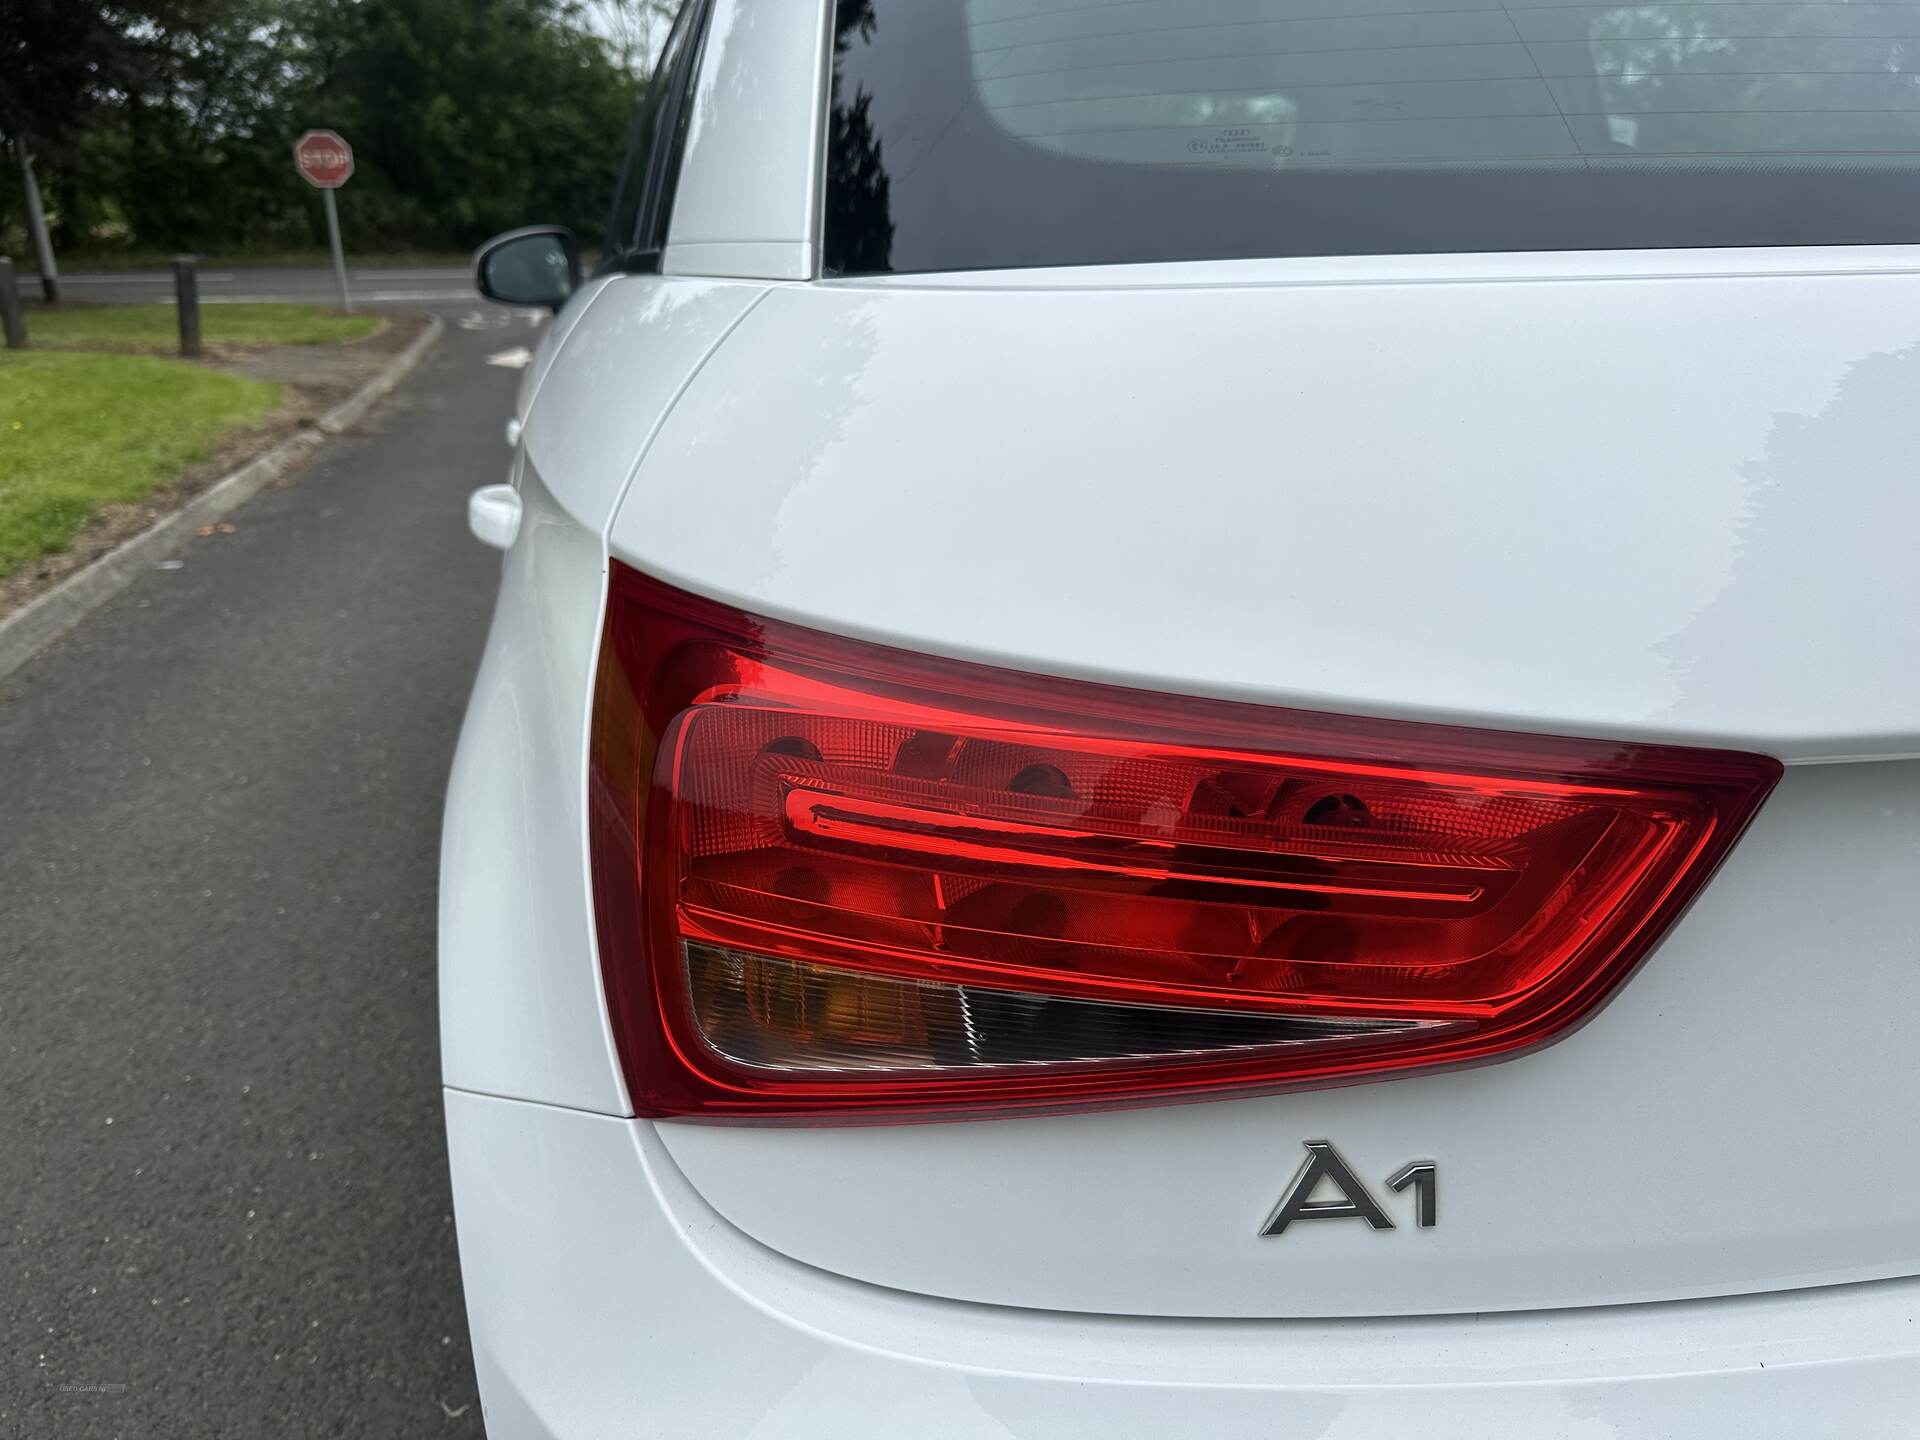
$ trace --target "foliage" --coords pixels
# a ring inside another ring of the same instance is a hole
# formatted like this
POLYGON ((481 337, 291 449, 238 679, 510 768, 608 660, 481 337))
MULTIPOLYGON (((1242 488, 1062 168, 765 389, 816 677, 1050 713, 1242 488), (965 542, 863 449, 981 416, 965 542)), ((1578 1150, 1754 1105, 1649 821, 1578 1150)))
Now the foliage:
MULTIPOLYGON (((178 347, 178 313, 172 306, 156 304, 120 306, 69 306, 31 311, 29 319, 32 344, 37 348, 104 350, 134 353, 171 353, 178 347)), ((286 303, 239 303, 202 306, 202 339, 208 345, 305 345, 350 340, 370 335, 379 325, 376 316, 348 315, 320 307, 286 303)))
MULTIPOLYGON (((640 83, 627 65, 633 43, 589 27, 583 0, 146 0, 145 5, 95 7, 87 0, 76 8, 120 15, 171 7, 195 18, 186 28, 130 27, 148 38, 145 69, 129 68, 125 86, 93 87, 86 122, 39 162, 59 245, 66 251, 299 249, 326 243, 320 201, 291 168, 291 142, 308 127, 338 129, 356 148, 356 174, 339 198, 348 247, 468 249, 497 230, 537 221, 570 224, 589 241, 597 238, 640 83)), ((643 14, 653 0, 597 0, 643 14)), ((56 9, 77 0, 24 0, 29 6, 56 9)))
POLYGON ((278 403, 279 387, 185 362, 131 356, 0 351, 0 577, 39 556, 63 550, 100 505, 139 500, 174 477, 184 467, 209 456, 221 440, 240 427, 257 421, 278 403))
POLYGON ((0 12, 0 131, 40 151, 57 154, 88 118, 115 95, 142 90, 160 82, 171 69, 173 48, 180 38, 212 20, 225 0, 7 0, 0 12))
POLYGON ((604 36, 617 63, 630 74, 644 79, 663 47, 678 7, 674 0, 585 0, 585 9, 594 30, 604 36))

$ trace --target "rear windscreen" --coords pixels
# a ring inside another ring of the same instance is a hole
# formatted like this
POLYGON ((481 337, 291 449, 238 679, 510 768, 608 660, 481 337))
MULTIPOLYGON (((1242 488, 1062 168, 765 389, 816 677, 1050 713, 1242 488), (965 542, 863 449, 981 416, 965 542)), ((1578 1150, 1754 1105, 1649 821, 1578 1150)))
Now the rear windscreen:
POLYGON ((830 275, 1295 255, 1920 242, 1920 3, 1529 4, 1462 7, 1462 0, 838 0, 829 142, 824 263, 830 275))

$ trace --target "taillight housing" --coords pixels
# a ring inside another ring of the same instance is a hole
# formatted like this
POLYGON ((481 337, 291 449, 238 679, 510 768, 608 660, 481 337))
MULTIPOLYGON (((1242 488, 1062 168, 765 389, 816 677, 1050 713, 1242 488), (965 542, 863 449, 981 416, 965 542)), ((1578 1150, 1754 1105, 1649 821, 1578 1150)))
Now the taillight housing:
POLYGON ((589 817, 602 974, 632 1102, 643 1116, 869 1120, 1138 1102, 1370 1079, 1510 1055, 1567 1031, 1617 988, 1723 857, 1781 772, 1768 756, 1526 735, 1284 710, 1017 673, 825 635, 690 596, 615 563, 593 715, 589 817))

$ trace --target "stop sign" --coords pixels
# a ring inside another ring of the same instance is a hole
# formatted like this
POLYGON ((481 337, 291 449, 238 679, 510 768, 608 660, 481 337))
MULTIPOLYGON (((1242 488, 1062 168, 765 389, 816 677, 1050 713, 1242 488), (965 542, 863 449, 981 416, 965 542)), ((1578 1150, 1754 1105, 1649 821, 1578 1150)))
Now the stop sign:
POLYGON ((351 176, 354 169, 353 153, 349 144, 334 131, 321 129, 308 131, 295 142, 294 151, 297 170, 307 182, 317 188, 328 190, 340 188, 351 176))

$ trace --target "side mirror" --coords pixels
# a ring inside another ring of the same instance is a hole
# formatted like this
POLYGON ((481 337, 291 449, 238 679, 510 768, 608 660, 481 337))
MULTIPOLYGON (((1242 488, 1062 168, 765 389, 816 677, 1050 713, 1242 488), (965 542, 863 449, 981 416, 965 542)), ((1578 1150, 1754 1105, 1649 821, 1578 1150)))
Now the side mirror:
POLYGON ((581 282, 578 242, 570 230, 555 226, 534 226, 507 232, 490 239, 475 252, 474 260, 476 288, 488 299, 512 306, 542 306, 558 311, 581 282))

